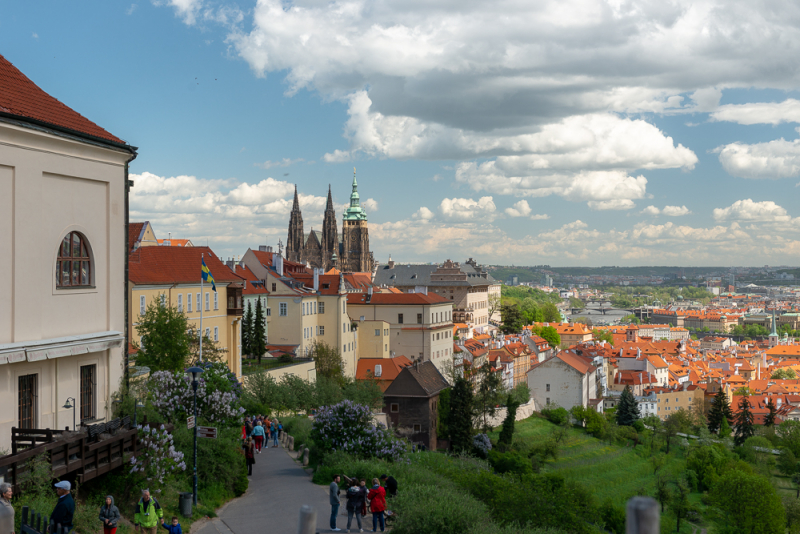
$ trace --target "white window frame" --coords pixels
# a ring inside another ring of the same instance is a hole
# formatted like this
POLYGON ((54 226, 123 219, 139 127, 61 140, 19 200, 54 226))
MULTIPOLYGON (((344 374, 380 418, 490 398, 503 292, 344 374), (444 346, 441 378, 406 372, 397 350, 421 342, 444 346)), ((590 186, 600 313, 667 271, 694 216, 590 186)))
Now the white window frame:
POLYGON ((210 311, 210 294, 211 293, 207 292, 205 294, 205 311, 210 311))
POLYGON ((284 302, 280 302, 282 303, 279 303, 279 315, 283 317, 289 316, 288 315, 288 304, 284 302))
POLYGON ((213 337, 214 342, 218 342, 219 340, 219 328, 220 327, 216 326, 214 328, 214 339, 213 337))
POLYGON ((146 311, 146 298, 143 294, 140 297, 140 316, 144 315, 146 311))
POLYGON ((375 329, 374 332, 375 332, 375 336, 378 337, 382 334, 379 333, 381 332, 380 329, 375 329))
POLYGON ((210 328, 206 328, 204 337, 206 338, 210 338, 210 328))
POLYGON ((267 307, 265 309, 266 311, 265 316, 269 317, 270 315, 271 317, 271 308, 267 307))
POLYGON ((188 293, 187 294, 187 313, 191 313, 193 311, 192 300, 192 293, 190 292, 188 293))
POLYGON ((202 294, 198 292, 197 295, 197 299, 196 308, 197 312, 200 312, 202 307, 202 294))
POLYGON ((319 305, 319 314, 324 314, 325 312, 325 304, 324 302, 320 302, 319 305))
POLYGON ((218 310, 218 292, 214 292, 214 310, 218 310))
POLYGON ((317 312, 317 303, 315 302, 314 301, 313 306, 314 310, 313 313, 316 314, 317 312))
POLYGON ((319 326, 319 335, 324 335, 324 326, 319 326))
POLYGON ((183 294, 178 293, 177 298, 177 304, 178 312, 183 312, 183 294))

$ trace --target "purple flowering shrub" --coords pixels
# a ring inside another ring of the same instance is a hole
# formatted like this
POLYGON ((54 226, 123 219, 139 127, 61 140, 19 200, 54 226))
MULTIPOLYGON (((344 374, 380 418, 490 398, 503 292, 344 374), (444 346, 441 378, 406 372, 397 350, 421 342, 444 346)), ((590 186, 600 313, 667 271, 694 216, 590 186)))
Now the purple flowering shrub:
POLYGON ((173 442, 173 437, 162 425, 158 428, 147 425, 139 428, 138 436, 139 442, 136 456, 131 457, 131 466, 130 473, 136 475, 144 485, 154 488, 154 491, 159 492, 167 479, 186 469, 186 464, 184 460, 184 453, 175 449, 173 442))
POLYGON ((373 425, 371 410, 368 406, 345 400, 337 404, 321 407, 317 412, 311 431, 311 438, 325 453, 340 451, 358 458, 376 458, 398 460, 407 452, 407 444, 394 436, 383 424, 373 425))
POLYGON ((473 445, 474 447, 481 457, 485 458, 488 457, 488 453, 492 450, 492 445, 490 439, 487 434, 478 434, 473 437, 473 445))
MULTIPOLYGON (((243 410, 240 400, 240 389, 228 387, 226 392, 219 386, 228 384, 226 376, 223 381, 218 374, 228 374, 226 366, 224 372, 215 366, 208 368, 198 381, 197 402, 199 418, 211 423, 217 423, 224 426, 239 426, 243 410)), ((193 413, 194 394, 191 383, 191 378, 184 372, 175 373, 168 371, 159 371, 152 374, 147 384, 148 400, 164 419, 171 422, 176 422, 193 413)))

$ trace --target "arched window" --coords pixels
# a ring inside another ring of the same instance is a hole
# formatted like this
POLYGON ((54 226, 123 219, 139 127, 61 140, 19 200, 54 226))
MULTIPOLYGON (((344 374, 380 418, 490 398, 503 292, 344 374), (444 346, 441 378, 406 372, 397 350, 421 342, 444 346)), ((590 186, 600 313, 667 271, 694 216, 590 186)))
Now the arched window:
POLYGON ((58 288, 92 286, 93 282, 92 263, 89 244, 85 237, 80 232, 68 232, 60 244, 56 268, 56 284, 58 288))

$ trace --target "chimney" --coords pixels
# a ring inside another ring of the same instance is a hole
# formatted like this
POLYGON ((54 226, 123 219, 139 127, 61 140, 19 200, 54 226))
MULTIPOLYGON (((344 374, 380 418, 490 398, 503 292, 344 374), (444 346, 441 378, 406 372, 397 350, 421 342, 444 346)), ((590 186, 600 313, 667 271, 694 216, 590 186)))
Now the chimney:
POLYGON ((394 268, 395 264, 395 263, 392 259, 390 254, 388 262, 388 266, 390 269, 394 268))
POLYGON ((235 271, 235 263, 233 259, 231 258, 230 258, 225 262, 226 264, 226 266, 235 271))
POLYGON ((320 269, 314 268, 313 273, 313 290, 318 292, 319 288, 319 281, 320 269))
POLYGON ((373 287, 371 286, 369 286, 367 290, 367 295, 366 302, 368 303, 370 302, 373 295, 373 287))
POLYGON ((259 245, 258 250, 261 252, 269 252, 268 248, 272 248, 264 245, 259 245))
POLYGON ((279 276, 283 276, 284 267, 283 262, 283 257, 279 255, 277 255, 277 272, 279 276))
MULTIPOLYGON (((273 250, 272 246, 265 246, 266 252, 272 253, 273 251, 273 250)), ((260 246, 259 248, 261 248, 260 246)))

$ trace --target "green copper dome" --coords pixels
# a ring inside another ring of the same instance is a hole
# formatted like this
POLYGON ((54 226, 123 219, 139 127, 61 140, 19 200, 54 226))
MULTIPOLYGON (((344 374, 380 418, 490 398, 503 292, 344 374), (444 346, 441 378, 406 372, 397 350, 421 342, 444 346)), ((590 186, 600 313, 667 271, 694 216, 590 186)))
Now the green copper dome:
POLYGON ((358 221, 362 220, 366 222, 367 218, 366 212, 360 206, 360 197, 357 188, 357 184, 355 172, 355 167, 354 169, 354 177, 352 185, 352 192, 350 198, 350 206, 345 211, 343 218, 344 221, 358 221))

